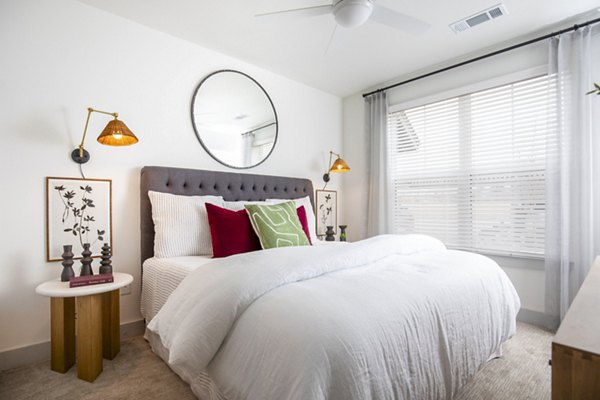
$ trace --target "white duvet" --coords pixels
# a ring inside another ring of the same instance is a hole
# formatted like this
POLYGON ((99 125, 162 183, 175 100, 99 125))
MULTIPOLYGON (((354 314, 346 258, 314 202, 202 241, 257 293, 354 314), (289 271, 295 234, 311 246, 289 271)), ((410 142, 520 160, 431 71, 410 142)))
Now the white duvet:
POLYGON ((200 399, 277 399, 341 399, 449 399, 515 331, 515 316, 521 304, 514 288, 504 273, 492 260, 477 254, 448 250, 437 240, 423 235, 388 235, 340 246, 290 247, 244 254, 216 260, 199 267, 183 281, 149 325, 146 335, 154 350, 185 380, 200 399))

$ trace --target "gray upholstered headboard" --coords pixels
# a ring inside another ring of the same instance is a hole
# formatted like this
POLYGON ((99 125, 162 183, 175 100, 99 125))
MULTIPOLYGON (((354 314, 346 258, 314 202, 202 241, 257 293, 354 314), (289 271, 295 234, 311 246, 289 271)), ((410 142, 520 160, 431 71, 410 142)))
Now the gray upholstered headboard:
POLYGON ((140 194, 141 234, 141 262, 153 256, 154 244, 154 227, 151 210, 151 205, 147 194, 149 190, 180 195, 198 196, 203 195, 214 195, 221 196, 228 201, 237 201, 241 200, 258 201, 273 198, 290 199, 309 196, 314 207, 313 188, 312 182, 308 179, 272 176, 235 173, 153 166, 146 166, 141 169, 140 194))

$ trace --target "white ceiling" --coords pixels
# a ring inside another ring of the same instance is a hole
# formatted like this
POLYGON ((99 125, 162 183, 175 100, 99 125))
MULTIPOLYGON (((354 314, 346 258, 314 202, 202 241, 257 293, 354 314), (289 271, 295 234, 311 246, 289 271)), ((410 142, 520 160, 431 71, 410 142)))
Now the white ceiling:
POLYGON ((355 29, 338 28, 328 52, 324 53, 335 25, 332 15, 296 19, 284 18, 255 18, 254 14, 285 9, 327 4, 327 0, 81 0, 80 1, 172 35, 251 63, 292 79, 333 94, 344 97, 389 80, 531 33, 598 6, 598 0, 504 0, 508 15, 475 27, 460 34, 454 34, 447 25, 498 3, 501 0, 377 0, 378 4, 424 20, 431 24, 432 28, 422 36, 412 36, 371 21, 355 29))

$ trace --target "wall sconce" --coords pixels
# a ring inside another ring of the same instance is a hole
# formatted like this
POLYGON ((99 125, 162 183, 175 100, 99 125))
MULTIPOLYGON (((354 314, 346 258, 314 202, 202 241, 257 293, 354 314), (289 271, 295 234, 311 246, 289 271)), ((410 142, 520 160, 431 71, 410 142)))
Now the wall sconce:
POLYGON ((339 154, 330 151, 330 155, 329 162, 330 167, 327 172, 323 175, 323 179, 325 183, 324 189, 330 180, 330 173, 341 173, 350 171, 350 167, 346 163, 339 154), (336 155, 337 157, 333 163, 332 162, 333 155, 336 155))
POLYGON ((98 110, 88 107, 88 113, 82 138, 80 145, 70 154, 73 161, 79 164, 83 164, 89 161, 90 155, 88 151, 84 149, 84 144, 91 113, 96 112, 112 116, 115 118, 109 122, 97 139, 98 142, 105 145, 114 146, 124 146, 134 144, 138 142, 137 138, 122 121, 118 120, 118 113, 112 113, 98 110))

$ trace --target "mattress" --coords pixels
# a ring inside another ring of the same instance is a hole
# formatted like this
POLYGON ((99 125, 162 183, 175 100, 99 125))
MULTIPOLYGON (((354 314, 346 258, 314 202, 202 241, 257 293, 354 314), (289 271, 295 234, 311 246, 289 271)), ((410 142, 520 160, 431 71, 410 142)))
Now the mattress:
POLYGON ((213 260, 211 256, 186 256, 184 257, 160 258, 153 257, 146 260, 143 264, 142 295, 141 296, 141 312, 147 323, 149 323, 162 307, 170 295, 179 285, 184 278, 199 267, 213 260))

